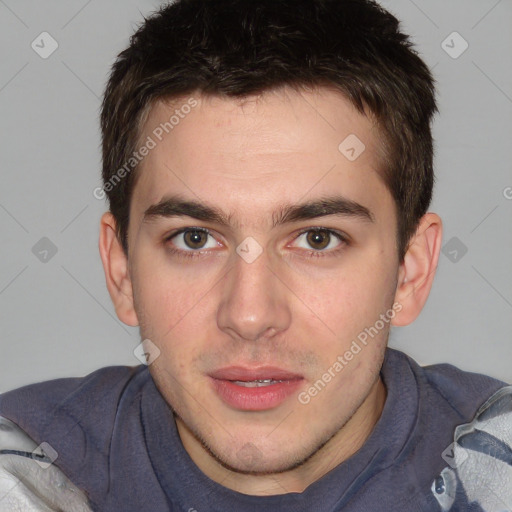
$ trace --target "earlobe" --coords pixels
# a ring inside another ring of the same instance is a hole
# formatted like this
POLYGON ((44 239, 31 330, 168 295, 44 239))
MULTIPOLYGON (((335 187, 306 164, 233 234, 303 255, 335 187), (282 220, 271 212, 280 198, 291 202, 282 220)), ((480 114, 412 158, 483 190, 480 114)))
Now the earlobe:
POLYGON ((99 249, 104 269, 107 287, 118 317, 124 323, 131 326, 138 326, 138 321, 134 307, 133 294, 133 290, 128 268, 128 259, 117 236, 117 231, 116 222, 113 216, 110 212, 106 212, 101 219, 100 226, 99 249))
POLYGON ((442 222, 439 216, 433 213, 426 213, 421 219, 415 234, 412 238, 403 262, 400 266, 399 271, 397 287, 395 295, 395 302, 401 304, 402 308, 391 323, 396 326, 404 326, 413 322, 420 313, 426 302, 431 289, 438 262, 442 239, 442 222))

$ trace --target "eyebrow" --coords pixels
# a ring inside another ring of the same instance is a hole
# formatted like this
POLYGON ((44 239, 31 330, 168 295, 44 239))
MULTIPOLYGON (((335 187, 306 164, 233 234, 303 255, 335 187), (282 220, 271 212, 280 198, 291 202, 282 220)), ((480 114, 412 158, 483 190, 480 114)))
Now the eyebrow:
MULTIPOLYGON (((372 212, 366 207, 356 202, 340 196, 335 196, 295 205, 283 205, 272 215, 273 227, 289 223, 307 220, 327 216, 339 216, 353 218, 369 222, 375 222, 375 218, 372 212)), ((146 209, 143 215, 143 222, 149 222, 160 217, 166 218, 187 216, 202 221, 215 223, 224 226, 230 226, 231 215, 227 215, 221 210, 215 207, 200 203, 196 201, 185 200, 179 196, 163 197, 162 200, 146 209)))
POLYGON ((375 218, 372 212, 366 207, 356 202, 340 196, 336 196, 296 205, 288 205, 280 208, 278 212, 273 215, 273 223, 274 227, 278 225, 287 223, 313 219, 319 217, 329 216, 333 215, 336 216, 351 217, 370 222, 374 222, 375 218))

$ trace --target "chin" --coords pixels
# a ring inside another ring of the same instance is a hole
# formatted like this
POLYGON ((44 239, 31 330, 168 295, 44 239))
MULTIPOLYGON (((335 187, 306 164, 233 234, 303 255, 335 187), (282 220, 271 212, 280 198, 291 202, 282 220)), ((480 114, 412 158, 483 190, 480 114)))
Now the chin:
POLYGON ((304 446, 303 439, 298 446, 285 446, 282 438, 270 445, 268 438, 259 443, 241 439, 235 441, 231 440, 227 446, 209 445, 201 441, 206 450, 223 466, 231 471, 244 474, 261 475, 282 473, 293 470, 303 464, 318 451, 324 443, 310 443, 311 446, 304 446))

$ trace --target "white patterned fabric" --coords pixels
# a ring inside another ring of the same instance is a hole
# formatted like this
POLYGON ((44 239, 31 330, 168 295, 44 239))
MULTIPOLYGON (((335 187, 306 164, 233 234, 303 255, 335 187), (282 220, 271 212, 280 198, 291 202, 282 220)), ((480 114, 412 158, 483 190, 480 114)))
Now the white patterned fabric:
MULTIPOLYGON (((86 497, 64 474, 53 462, 51 457, 39 446, 20 428, 9 420, 0 416, 0 512, 90 512, 86 497)), ((52 451, 52 457, 56 456, 52 451)))
POLYGON ((512 512, 512 385, 499 390, 480 408, 472 422, 457 427, 454 436, 454 442, 445 453, 445 458, 449 463, 432 485, 432 491, 444 512, 455 510, 462 494, 469 504, 477 504, 484 512, 512 512))

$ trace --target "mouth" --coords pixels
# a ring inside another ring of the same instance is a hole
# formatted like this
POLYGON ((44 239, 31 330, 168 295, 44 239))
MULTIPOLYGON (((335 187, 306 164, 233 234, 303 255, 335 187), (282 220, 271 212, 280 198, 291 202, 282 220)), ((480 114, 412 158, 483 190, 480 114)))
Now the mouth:
POLYGON ((275 408, 282 404, 294 395, 304 380, 302 376, 279 368, 271 367, 250 368, 238 367, 231 367, 218 370, 209 375, 214 390, 221 400, 234 409, 244 411, 263 411, 275 408))
POLYGON ((279 383, 285 382, 287 381, 269 379, 265 379, 265 380, 244 381, 229 381, 236 385, 249 388, 258 387, 264 387, 272 385, 279 383))

